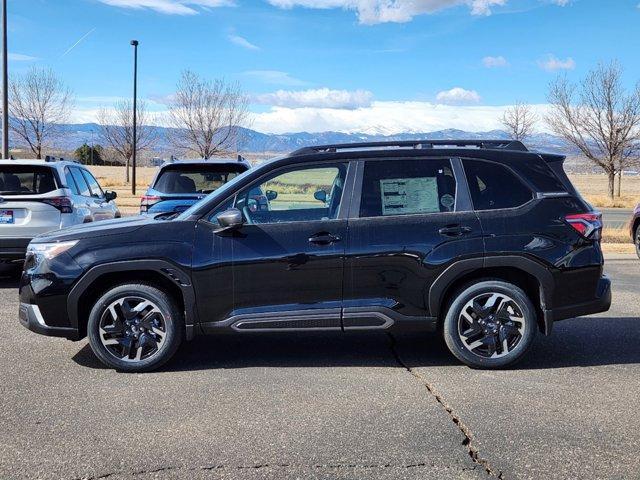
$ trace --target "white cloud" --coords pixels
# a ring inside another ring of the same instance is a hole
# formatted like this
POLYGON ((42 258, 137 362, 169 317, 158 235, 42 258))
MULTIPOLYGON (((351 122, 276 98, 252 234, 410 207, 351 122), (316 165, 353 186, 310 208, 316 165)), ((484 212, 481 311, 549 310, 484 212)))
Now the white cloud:
POLYGON ((244 75, 250 76, 263 82, 269 84, 287 86, 302 86, 307 85, 310 83, 291 76, 289 73, 276 70, 252 70, 244 72, 244 75))
POLYGON ((373 95, 370 91, 362 90, 349 91, 345 90, 333 90, 326 88, 320 89, 312 89, 297 91, 279 90, 272 93, 257 95, 253 98, 254 103, 283 107, 294 108, 312 107, 321 108, 344 109, 354 109, 371 106, 373 95))
POLYGON ((431 14, 445 9, 463 5, 468 7, 472 15, 490 15, 492 7, 505 5, 508 0, 266 0, 278 8, 292 8, 298 6, 308 8, 322 9, 339 8, 356 11, 360 24, 372 24, 390 22, 402 23, 410 21, 415 16, 423 14, 431 14))
POLYGON ((487 56, 482 59, 483 65, 488 68, 504 67, 509 65, 506 59, 502 56, 487 56))
POLYGON ((230 34, 228 37, 229 41, 230 41, 236 45, 240 46, 246 49, 253 50, 260 50, 260 47, 252 43, 244 37, 234 34, 230 34))
POLYGON ((11 61, 17 61, 19 62, 24 61, 28 62, 29 61, 35 61, 39 59, 38 57, 23 54, 15 53, 8 53, 8 60, 11 61))
POLYGON ((449 90, 439 92, 436 97, 437 103, 453 105, 460 104, 479 103, 481 99, 480 95, 474 90, 469 90, 459 87, 455 87, 449 90))
MULTIPOLYGON (((486 131, 503 128, 499 120, 508 106, 460 106, 436 104, 428 102, 408 101, 373 101, 370 106, 356 109, 307 108, 297 108, 273 107, 267 112, 251 114, 251 124, 253 129, 267 133, 340 131, 350 133, 377 133, 392 134, 404 132, 427 132, 451 128, 460 129, 473 132, 478 131, 486 131)), ((549 108, 545 105, 533 105, 534 110, 542 119, 549 108)), ((545 124, 540 124, 539 131, 549 131, 545 124)))
POLYGON ((553 55, 549 53, 545 58, 538 61, 538 65, 543 69, 547 71, 568 70, 573 70, 576 65, 575 61, 570 57, 568 57, 564 60, 559 59, 553 55))
POLYGON ((134 9, 149 9, 163 14, 180 15, 193 15, 198 14, 198 10, 193 7, 199 7, 210 8, 233 5, 233 0, 97 0, 103 3, 112 6, 134 9))

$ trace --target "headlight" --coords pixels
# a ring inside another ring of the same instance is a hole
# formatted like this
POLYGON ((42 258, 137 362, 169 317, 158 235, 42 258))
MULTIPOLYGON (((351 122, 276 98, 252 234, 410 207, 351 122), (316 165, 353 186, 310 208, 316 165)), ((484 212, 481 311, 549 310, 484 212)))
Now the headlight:
POLYGON ((32 243, 28 245, 27 249, 27 253, 31 253, 33 254, 42 256, 50 260, 63 253, 70 249, 78 243, 76 239, 75 241, 58 242, 46 243, 32 243))

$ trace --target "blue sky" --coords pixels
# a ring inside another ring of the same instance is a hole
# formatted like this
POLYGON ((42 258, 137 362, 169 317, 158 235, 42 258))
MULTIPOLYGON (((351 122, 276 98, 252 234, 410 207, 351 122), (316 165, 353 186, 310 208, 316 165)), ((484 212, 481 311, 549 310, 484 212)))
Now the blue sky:
POLYGON ((629 89, 640 79, 640 0, 8 0, 10 68, 15 75, 35 65, 52 67, 76 93, 75 120, 92 121, 98 108, 111 106, 115 99, 131 95, 131 38, 139 39, 139 91, 162 121, 163 100, 172 93, 182 69, 191 69, 206 77, 239 81, 252 100, 252 127, 270 132, 339 130, 348 131, 425 131, 448 127, 481 130, 497 127, 496 120, 504 106, 519 100, 535 104, 543 111, 548 82, 561 72, 578 81, 600 61, 620 60, 629 89))

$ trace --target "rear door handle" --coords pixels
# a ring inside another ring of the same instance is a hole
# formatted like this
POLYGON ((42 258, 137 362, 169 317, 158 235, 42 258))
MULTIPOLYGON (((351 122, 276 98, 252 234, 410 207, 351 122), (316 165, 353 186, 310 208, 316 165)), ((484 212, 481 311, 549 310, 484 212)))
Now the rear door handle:
POLYGON ((312 236, 308 239, 309 242, 318 245, 329 245, 340 241, 341 239, 339 236, 331 234, 327 232, 322 232, 316 234, 312 236))
POLYGON ((451 225, 442 228, 438 231, 441 235, 449 237, 456 237, 465 235, 471 232, 473 230, 467 226, 455 225, 451 225))

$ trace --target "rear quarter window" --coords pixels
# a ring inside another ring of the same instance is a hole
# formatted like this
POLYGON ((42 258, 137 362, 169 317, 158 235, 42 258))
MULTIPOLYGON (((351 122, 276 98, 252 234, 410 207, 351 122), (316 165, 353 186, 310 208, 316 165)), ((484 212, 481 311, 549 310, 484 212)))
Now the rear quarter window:
POLYGON ((533 199, 533 191, 526 185, 510 170, 506 167, 496 163, 478 160, 462 160, 473 204, 475 210, 491 210, 518 207, 533 199))
POLYGON ((535 187, 539 192, 565 192, 567 189, 549 166, 546 161, 540 158, 519 162, 518 168, 522 173, 535 187))
POLYGON ((40 166, 18 165, 0 165, 0 194, 5 195, 18 195, 41 194, 47 193, 57 189, 57 183, 55 175, 53 171, 50 167, 40 166))

